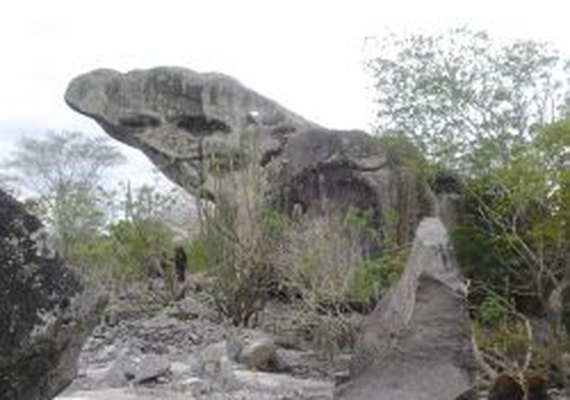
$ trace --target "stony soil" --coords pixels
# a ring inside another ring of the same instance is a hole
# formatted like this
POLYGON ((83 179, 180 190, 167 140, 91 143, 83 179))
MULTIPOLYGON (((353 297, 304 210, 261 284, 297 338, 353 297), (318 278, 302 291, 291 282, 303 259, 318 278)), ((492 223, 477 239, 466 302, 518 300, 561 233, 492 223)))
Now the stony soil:
MULTIPOLYGON (((334 385, 346 377, 350 355, 345 352, 331 352, 321 346, 315 329, 309 334, 309 325, 291 304, 270 303, 261 315, 256 329, 235 328, 220 319, 203 292, 188 291, 185 299, 165 305, 162 298, 139 289, 129 290, 115 299, 85 345, 79 361, 79 376, 56 400, 182 400, 219 399, 268 400, 333 399, 334 385), (271 363, 263 362, 270 357, 271 363)), ((569 400, 554 390, 551 394, 551 400, 569 400)), ((480 399, 487 398, 483 392, 480 399)))
POLYGON ((190 293, 182 300, 166 306, 149 306, 148 299, 132 292, 114 301, 101 323, 94 331, 84 348, 79 361, 79 377, 60 395, 57 400, 207 399, 332 399, 335 379, 346 371, 349 356, 340 354, 331 359, 312 347, 311 342, 294 323, 294 314, 290 308, 277 303, 270 305, 259 321, 259 329, 239 329, 221 322, 203 294, 190 293), (272 358, 270 363, 263 360, 268 357, 272 358))

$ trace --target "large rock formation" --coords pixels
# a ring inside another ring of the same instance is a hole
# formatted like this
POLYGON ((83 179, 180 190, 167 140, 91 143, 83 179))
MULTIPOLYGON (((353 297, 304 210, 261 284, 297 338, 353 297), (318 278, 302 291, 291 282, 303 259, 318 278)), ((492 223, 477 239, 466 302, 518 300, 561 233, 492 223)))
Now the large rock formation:
POLYGON ((374 312, 370 315, 351 367, 352 381, 339 391, 338 399, 357 400, 465 400, 474 398, 475 368, 466 298, 466 286, 456 264, 445 229, 439 219, 427 218, 422 221, 417 231, 410 258, 400 281, 378 305, 374 312))
POLYGON ((211 175, 230 172, 240 168, 249 154, 245 154, 244 147, 254 141, 262 163, 266 164, 282 151, 284 144, 291 133, 317 126, 268 99, 246 88, 233 78, 217 73, 200 74, 187 69, 163 67, 149 70, 135 70, 124 74, 111 70, 97 70, 75 78, 70 84, 65 95, 65 100, 73 109, 94 119, 113 137, 140 150, 152 160, 165 175, 195 195, 213 196, 214 188, 211 175))
MULTIPOLYGON (((330 206, 352 206, 374 210, 373 222, 381 224, 390 211, 399 215, 398 242, 407 242, 409 226, 414 226, 417 216, 429 214, 429 204, 422 205, 422 191, 395 158, 364 132, 328 130, 303 118, 242 85, 232 78, 219 74, 202 74, 179 68, 157 68, 120 73, 110 70, 97 70, 75 78, 68 87, 65 99, 73 109, 94 119, 111 136, 144 152, 168 177, 193 194, 215 200, 220 194, 219 187, 230 183, 253 162, 266 172, 269 182, 268 196, 284 211, 326 212, 330 206)), ((469 398, 475 380, 464 284, 451 253, 445 229, 438 219, 426 219, 418 230, 411 258, 400 283, 381 303, 371 317, 353 365, 351 382, 338 393, 341 399, 453 400, 469 398)), ((228 189, 230 199, 236 192, 228 189)))
POLYGON ((0 190, 0 398, 4 400, 35 400, 50 399, 72 381, 76 373, 76 362, 84 342, 98 320, 98 314, 104 303, 104 297, 92 291, 86 291, 80 279, 57 259, 46 254, 49 249, 43 248, 41 243, 42 227, 39 221, 25 211, 21 204, 0 190))
POLYGON ((75 110, 94 119, 114 138, 139 149, 151 159, 165 175, 193 194, 215 199, 219 181, 232 176, 253 159, 271 176, 269 193, 280 208, 291 211, 296 204, 303 210, 321 209, 324 205, 349 204, 362 208, 371 208, 377 211, 376 221, 389 209, 406 202, 410 210, 417 211, 416 192, 400 184, 408 179, 398 166, 390 162, 388 155, 370 136, 360 131, 335 131, 322 128, 244 86, 234 79, 221 74, 209 73, 201 74, 187 69, 162 67, 148 70, 136 70, 124 74, 110 70, 97 70, 75 78, 70 84, 65 95, 66 102, 75 110), (401 201, 403 196, 413 197, 412 201, 401 201))

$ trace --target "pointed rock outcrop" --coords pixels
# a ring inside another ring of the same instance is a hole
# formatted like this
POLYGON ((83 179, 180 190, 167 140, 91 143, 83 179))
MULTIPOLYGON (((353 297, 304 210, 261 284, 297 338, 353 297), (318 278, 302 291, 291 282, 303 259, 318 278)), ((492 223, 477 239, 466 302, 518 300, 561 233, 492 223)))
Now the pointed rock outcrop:
POLYGON ((471 334, 466 299, 467 288, 455 260, 445 228, 438 218, 425 218, 421 223, 417 231, 408 263, 399 282, 378 305, 367 321, 363 336, 358 346, 351 368, 351 381, 338 391, 337 398, 349 400, 465 400, 475 398, 475 363, 471 341, 471 334))

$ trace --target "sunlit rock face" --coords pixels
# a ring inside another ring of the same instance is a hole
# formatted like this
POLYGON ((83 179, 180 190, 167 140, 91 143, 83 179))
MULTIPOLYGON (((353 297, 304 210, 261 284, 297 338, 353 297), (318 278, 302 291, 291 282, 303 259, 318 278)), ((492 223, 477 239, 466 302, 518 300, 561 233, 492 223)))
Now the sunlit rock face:
POLYGON ((84 342, 98 321, 98 316, 105 302, 104 296, 94 291, 86 290, 82 281, 57 258, 53 257, 41 239, 43 232, 41 223, 33 216, 27 213, 21 204, 0 190, 0 400, 33 400, 50 399, 72 381, 76 374, 76 362, 84 342))
POLYGON ((351 367, 351 381, 339 391, 337 398, 349 400, 434 400, 471 400, 477 398, 475 391, 475 380, 476 366, 472 346, 465 283, 456 263, 446 230, 438 218, 426 218, 419 224, 408 263, 400 280, 387 296, 382 299, 368 319, 351 367))
POLYGON ((280 208, 289 212, 295 208, 308 211, 348 204, 362 209, 371 208, 376 214, 373 219, 378 223, 387 212, 402 204, 405 195, 413 226, 417 216, 425 213, 417 204, 417 191, 409 189, 415 185, 396 163, 390 162, 386 152, 366 133, 359 131, 341 131, 325 129, 246 87, 233 78, 218 73, 198 73, 184 68, 163 67, 147 70, 136 70, 125 73, 109 70, 96 70, 77 77, 70 83, 65 96, 67 103, 75 110, 94 119, 111 136, 142 151, 168 177, 192 194, 215 200, 221 186, 232 198, 239 190, 239 179, 234 179, 253 159, 268 176, 268 197, 280 208), (228 183, 237 181, 237 188, 228 183))

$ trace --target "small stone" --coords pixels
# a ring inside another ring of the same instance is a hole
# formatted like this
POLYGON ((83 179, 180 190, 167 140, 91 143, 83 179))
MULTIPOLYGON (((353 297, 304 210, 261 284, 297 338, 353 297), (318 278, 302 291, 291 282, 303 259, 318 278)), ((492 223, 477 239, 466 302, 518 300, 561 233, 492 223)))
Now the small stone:
POLYGON ((164 377, 170 373, 170 361, 165 357, 151 354, 145 356, 137 362, 133 371, 134 379, 134 383, 143 383, 164 377))
POLYGON ((247 368, 257 370, 264 370, 268 368, 270 364, 276 360, 276 346, 272 339, 268 338, 263 338, 247 344, 243 347, 238 357, 238 362, 246 366, 247 368))
POLYGON ((114 388, 126 386, 130 384, 144 384, 170 374, 170 363, 168 359, 162 356, 151 354, 147 355, 125 354, 115 361, 105 376, 99 383, 99 387, 105 387, 114 388))

